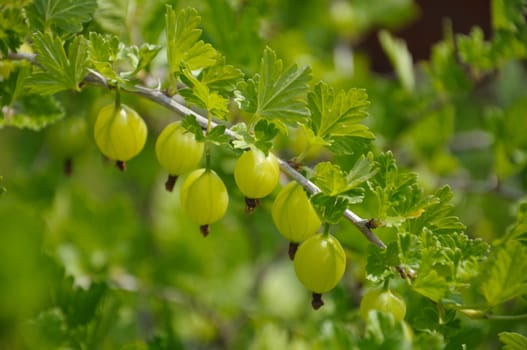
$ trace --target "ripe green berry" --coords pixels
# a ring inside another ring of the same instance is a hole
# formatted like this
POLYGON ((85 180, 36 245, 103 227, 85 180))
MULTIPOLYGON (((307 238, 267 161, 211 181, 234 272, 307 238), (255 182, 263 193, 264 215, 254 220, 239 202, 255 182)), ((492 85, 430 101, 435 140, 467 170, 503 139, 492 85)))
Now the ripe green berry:
POLYGON ((321 222, 308 197, 302 186, 295 181, 292 181, 280 190, 273 203, 272 210, 272 216, 274 223, 278 230, 285 238, 291 242, 290 247, 290 258, 294 259, 295 250, 299 243, 314 235, 320 227, 321 222))
POLYGON ((58 122, 50 127, 46 136, 46 143, 51 153, 56 157, 64 160, 64 172, 67 176, 71 174, 73 165, 73 157, 84 149, 88 142, 88 126, 85 118, 75 117, 69 117, 58 122))
POLYGON ((125 162, 137 155, 143 148, 145 144, 147 136, 147 128, 145 123, 141 117, 131 108, 122 103, 117 111, 113 104, 102 108, 98 114, 94 128, 94 135, 96 143, 102 153, 111 160, 115 160, 117 165, 121 170, 125 170, 125 162))
POLYGON ((394 293, 389 289, 384 289, 372 289, 366 292, 361 301, 360 306, 360 315, 363 320, 367 320, 368 314, 371 310, 376 310, 380 312, 392 314, 395 320, 400 321, 404 319, 406 312, 406 303, 401 297, 394 293))
POLYGON ((183 183, 180 192, 180 196, 181 204, 190 219, 200 226, 201 233, 205 236, 209 233, 208 228, 209 224, 213 223, 221 219, 225 215, 228 205, 229 200, 227 190, 221 178, 212 170, 208 170, 201 168, 190 173, 183 183))
POLYGON ((339 241, 332 235, 328 233, 323 233, 312 236, 300 244, 294 259, 294 266, 296 274, 301 283, 309 290, 313 292, 313 298, 312 305, 314 309, 320 308, 323 304, 321 294, 329 291, 334 288, 341 279, 345 271, 346 259, 345 253, 339 241))
POLYGON ((203 155, 204 147, 204 143, 196 141, 194 134, 186 130, 178 120, 169 124, 164 128, 158 137, 156 142, 155 149, 157 158, 160 164, 169 174, 165 187, 168 191, 172 191, 177 177, 197 168, 203 155))
POLYGON ((247 210, 252 211, 258 204, 258 199, 262 198, 271 193, 278 183, 280 172, 278 161, 274 155, 270 153, 266 156, 260 149, 251 149, 243 153, 236 162, 234 172, 235 181, 239 189, 246 198, 247 210))

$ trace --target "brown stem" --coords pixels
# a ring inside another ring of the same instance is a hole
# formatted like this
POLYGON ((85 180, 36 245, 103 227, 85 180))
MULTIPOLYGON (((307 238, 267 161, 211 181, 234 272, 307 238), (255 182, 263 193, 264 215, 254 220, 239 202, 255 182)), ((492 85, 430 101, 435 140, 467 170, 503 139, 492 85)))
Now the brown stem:
POLYGON ((168 177, 165 183, 165 188, 168 192, 172 192, 174 188, 176 182, 178 178, 178 176, 176 175, 168 175, 168 177))

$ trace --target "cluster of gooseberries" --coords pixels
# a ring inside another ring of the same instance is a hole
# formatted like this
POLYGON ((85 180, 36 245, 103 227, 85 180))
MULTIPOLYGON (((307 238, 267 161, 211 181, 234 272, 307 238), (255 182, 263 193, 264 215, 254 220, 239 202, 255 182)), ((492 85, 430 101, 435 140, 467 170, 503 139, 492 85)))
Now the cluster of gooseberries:
MULTIPOLYGON (((291 181, 278 192, 272 206, 272 219, 279 233, 289 241, 289 257, 293 262, 295 272, 299 280, 313 294, 312 305, 315 310, 323 305, 322 294, 331 290, 336 286, 343 276, 346 264, 346 254, 338 239, 329 233, 329 224, 323 225, 305 190, 297 181, 291 181), (317 232, 324 226, 323 233, 317 232)), ((184 127, 179 120, 166 125, 157 138, 155 145, 155 153, 161 167, 169 173, 165 186, 166 190, 172 192, 177 178, 182 175, 187 175, 180 189, 181 205, 190 219, 198 225, 202 234, 207 237, 209 230, 209 225, 221 219, 226 213, 229 201, 227 189, 219 175, 207 165, 201 168, 199 166, 207 147, 205 142, 197 140, 195 135, 184 127)), ((116 103, 103 107, 98 114, 94 126, 94 138, 99 149, 109 159, 115 161, 118 168, 125 171, 126 162, 139 154, 145 145, 148 127, 136 111, 120 102, 118 97, 116 103)), ((241 193, 245 196, 246 208, 248 212, 253 211, 261 199, 273 192, 279 182, 280 170, 277 158, 270 151, 266 154, 257 147, 246 149, 237 160, 234 169, 234 179, 241 193)), ((370 309, 392 313, 396 319, 404 319, 405 307, 403 300, 386 290, 374 290, 364 296, 360 310, 361 314, 365 319, 370 309)), ((72 134, 73 141, 80 133, 86 131, 86 126, 79 125, 81 118, 68 118, 72 120, 63 125, 64 132, 52 131, 52 137, 65 139, 67 133, 72 134)), ((75 146, 68 151, 75 151, 75 146)))

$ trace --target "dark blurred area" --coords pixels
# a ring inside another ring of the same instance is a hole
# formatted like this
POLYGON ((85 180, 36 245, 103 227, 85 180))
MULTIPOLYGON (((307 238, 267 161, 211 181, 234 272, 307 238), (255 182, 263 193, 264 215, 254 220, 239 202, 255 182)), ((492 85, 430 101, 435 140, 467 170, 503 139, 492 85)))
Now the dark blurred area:
MULTIPOLYGON (((487 39, 490 35, 491 29, 490 6, 490 0, 415 0, 420 12, 413 22, 398 30, 393 31, 394 35, 405 40, 410 51, 415 61, 426 59, 430 56, 430 50, 433 44, 444 38, 444 20, 450 20, 454 32, 468 34, 475 25, 482 28, 487 39)), ((371 66, 374 71, 381 73, 391 72, 393 69, 377 38, 378 30, 383 28, 378 28, 367 35, 359 45, 357 49, 366 51, 371 59, 371 66)))

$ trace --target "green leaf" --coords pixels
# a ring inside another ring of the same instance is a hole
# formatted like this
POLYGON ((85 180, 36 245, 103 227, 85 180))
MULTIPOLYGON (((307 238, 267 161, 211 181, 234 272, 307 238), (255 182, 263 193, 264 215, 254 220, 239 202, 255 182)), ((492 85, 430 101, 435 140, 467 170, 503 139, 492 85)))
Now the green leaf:
POLYGON ((178 92, 186 99, 187 103, 193 104, 199 107, 206 109, 208 113, 217 118, 222 119, 226 119, 228 115, 228 106, 229 100, 218 93, 210 90, 208 86, 194 77, 189 67, 183 67, 181 71, 182 72, 181 79, 189 88, 182 89, 178 92))
POLYGON ((92 17, 97 5, 97 0, 34 0, 33 5, 28 8, 28 16, 33 29, 36 31, 42 31, 57 30, 68 33, 75 33, 80 32, 83 28, 83 23, 88 22, 92 17))
POLYGON ((277 59, 275 52, 267 47, 264 51, 261 63, 260 73, 253 78, 239 84, 236 99, 241 109, 267 119, 278 122, 295 126, 298 123, 304 122, 309 115, 309 111, 303 98, 308 88, 308 83, 311 78, 310 67, 305 67, 299 68, 295 65, 290 66, 289 68, 284 70, 282 60, 277 59))
POLYGON ((30 1, 20 1, 11 7, 7 4, 0 4, 0 53, 7 57, 9 51, 16 52, 22 43, 26 34, 29 34, 29 30, 23 20, 24 12, 23 8, 26 4, 25 3, 30 1))
POLYGON ((205 84, 212 90, 217 91, 221 93, 227 93, 229 94, 233 92, 236 86, 239 81, 243 76, 242 71, 230 65, 226 65, 223 59, 216 64, 210 67, 205 68, 200 74, 198 78, 201 82, 205 84))
POLYGON ((401 83, 404 88, 409 91, 414 91, 415 87, 415 79, 413 61, 411 54, 408 49, 405 42, 403 40, 394 38, 387 30, 381 30, 378 35, 380 43, 384 51, 390 59, 391 63, 394 68, 401 83))
POLYGON ((342 90, 335 94, 334 90, 325 83, 319 82, 315 87, 308 95, 308 101, 311 114, 311 127, 315 135, 321 138, 331 144, 337 138, 345 138, 356 137, 361 138, 372 139, 375 138, 365 125, 358 123, 368 116, 366 109, 369 104, 368 97, 364 89, 358 89, 354 88, 346 92, 342 90))
POLYGON ((456 38, 460 57, 464 63, 471 65, 475 69, 481 70, 483 72, 492 70, 495 64, 491 44, 490 42, 485 41, 483 30, 477 26, 471 31, 469 36, 463 35, 458 35, 456 38))
POLYGON ((129 0, 97 0, 97 8, 94 14, 94 18, 99 25, 106 31, 116 35, 122 35, 128 28, 127 22, 129 13, 129 0))
POLYGON ((315 209, 321 218, 323 222, 330 224, 336 224, 341 221, 344 212, 348 207, 350 203, 346 197, 340 196, 330 196, 323 193, 317 193, 311 197, 311 201, 315 209))
POLYGON ((33 74, 29 77, 27 82, 29 87, 32 92, 45 95, 50 94, 54 94, 63 90, 69 90, 80 91, 80 85, 87 73, 87 44, 85 39, 81 36, 77 36, 69 44, 66 56, 65 44, 60 38, 55 37, 48 33, 44 34, 39 32, 34 35, 34 47, 36 54, 36 60, 38 64, 35 68, 33 74))
POLYGON ((496 30, 503 30, 511 32, 518 32, 525 23, 524 15, 527 4, 525 0, 511 0, 507 1, 499 0, 492 0, 491 3, 492 27, 496 30))
POLYGON ((203 30, 197 28, 201 21, 201 18, 196 10, 192 8, 188 8, 181 10, 177 15, 171 6, 167 5, 165 19, 165 27, 167 39, 167 59, 169 67, 169 72, 172 77, 179 74, 181 70, 181 64, 184 63, 191 70, 196 70, 212 66, 215 64, 218 58, 218 53, 211 45, 199 39, 203 30))
POLYGON ((366 322, 366 334, 360 339, 358 349, 412 349, 412 337, 407 324, 403 321, 395 321, 393 315, 373 310, 369 312, 366 322))
POLYGON ((321 162, 316 165, 315 169, 315 173, 313 181, 319 186, 323 193, 331 196, 335 196, 349 191, 359 186, 375 175, 376 170, 374 170, 370 160, 363 156, 357 160, 357 161, 349 172, 345 174, 338 165, 330 162, 321 162))
POLYGON ((236 134, 236 138, 233 142, 233 146, 238 149, 245 149, 249 148, 253 145, 262 151, 267 155, 269 151, 273 146, 273 140, 279 132, 279 129, 272 123, 264 119, 260 119, 256 124, 252 133, 247 129, 247 125, 242 122, 235 125, 230 129, 236 134))
POLYGON ((9 126, 25 129, 29 129, 37 131, 60 120, 64 115, 63 109, 52 96, 47 96, 28 94, 20 97, 8 108, 0 112, 3 118, 0 118, 0 129, 9 126))
POLYGON ((512 225, 508 227, 507 232, 503 240, 517 240, 523 242, 527 242, 527 200, 524 200, 519 203, 516 216, 516 221, 512 225))
POLYGON ((208 142, 218 145, 223 145, 227 144, 230 140, 230 137, 224 133, 226 129, 225 125, 217 125, 208 133, 207 134, 205 140, 208 142))
POLYGON ((394 276, 393 267, 400 264, 398 247, 396 242, 391 242, 386 249, 381 249, 375 246, 370 245, 368 252, 367 262, 366 267, 367 279, 377 284, 382 282, 394 276))
POLYGON ((133 78, 138 72, 147 67, 157 54, 162 47, 145 43, 139 48, 135 45, 129 46, 124 45, 116 36, 106 34, 104 35, 90 31, 89 40, 89 60, 92 67, 99 73, 109 80, 124 83, 133 78))
POLYGON ((449 286, 447 282, 444 277, 440 276, 437 271, 432 269, 428 270, 421 269, 418 274, 417 277, 412 285, 413 290, 436 302, 438 302, 448 291, 449 286))
POLYGON ((480 289, 486 300, 490 308, 520 296, 527 294, 527 276, 525 272, 527 269, 527 248, 517 241, 509 241, 503 246, 498 248, 493 257, 488 262, 487 267, 481 270, 484 274, 480 289))
POLYGON ((197 121, 195 116, 193 115, 187 115, 183 120, 181 125, 187 130, 195 135, 196 140, 200 142, 202 142, 205 140, 205 136, 203 132, 203 128, 201 126, 197 121))
POLYGON ((527 337, 524 336, 518 333, 510 332, 502 332, 498 334, 500 340, 503 345, 503 350, 522 350, 527 348, 527 337))

